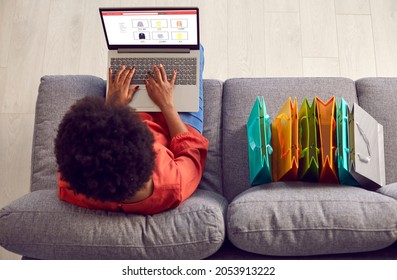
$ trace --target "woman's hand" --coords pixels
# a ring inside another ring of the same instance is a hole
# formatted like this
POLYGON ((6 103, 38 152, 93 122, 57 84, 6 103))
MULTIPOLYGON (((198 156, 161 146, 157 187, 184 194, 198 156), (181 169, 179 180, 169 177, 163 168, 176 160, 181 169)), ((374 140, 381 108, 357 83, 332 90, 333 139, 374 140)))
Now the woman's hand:
POLYGON ((162 111, 168 108, 173 108, 174 106, 173 95, 174 97, 174 86, 176 78, 176 71, 175 69, 170 80, 168 80, 164 67, 161 63, 159 66, 154 65, 153 70, 155 77, 153 77, 148 71, 148 78, 145 82, 146 88, 149 96, 152 100, 162 111))
POLYGON ((106 99, 106 104, 114 106, 118 106, 122 107, 128 105, 132 100, 134 93, 138 90, 139 86, 131 87, 130 86, 131 81, 135 73, 135 68, 125 69, 127 68, 123 65, 119 71, 118 71, 113 80, 112 74, 113 72, 111 68, 109 68, 109 84, 108 93, 106 99))
POLYGON ((160 63, 159 67, 153 65, 153 70, 155 75, 155 79, 149 72, 148 75, 148 80, 145 81, 145 83, 148 94, 154 103, 160 108, 165 119, 167 123, 169 132, 171 137, 172 138, 180 133, 187 132, 188 130, 186 126, 182 121, 179 115, 174 106, 174 86, 176 78, 176 72, 175 69, 170 80, 167 79, 166 72, 163 66, 160 63))

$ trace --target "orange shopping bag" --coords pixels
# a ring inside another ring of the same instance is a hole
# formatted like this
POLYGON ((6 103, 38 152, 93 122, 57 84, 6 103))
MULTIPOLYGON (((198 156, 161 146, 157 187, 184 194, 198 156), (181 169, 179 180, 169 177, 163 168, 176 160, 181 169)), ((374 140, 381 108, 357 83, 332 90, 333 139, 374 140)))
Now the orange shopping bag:
POLYGON ((320 98, 316 97, 317 116, 318 120, 319 142, 318 141, 320 152, 319 156, 320 166, 320 176, 319 181, 326 183, 339 183, 337 172, 337 168, 335 159, 336 143, 336 132, 335 109, 335 97, 330 98, 325 104, 320 98))
POLYGON ((297 101, 296 97, 292 103, 291 96, 284 104, 277 116, 271 123, 272 131, 272 144, 273 148, 272 163, 272 175, 274 181, 289 180, 297 180, 298 176, 298 164, 299 160, 298 139, 298 114, 297 101))

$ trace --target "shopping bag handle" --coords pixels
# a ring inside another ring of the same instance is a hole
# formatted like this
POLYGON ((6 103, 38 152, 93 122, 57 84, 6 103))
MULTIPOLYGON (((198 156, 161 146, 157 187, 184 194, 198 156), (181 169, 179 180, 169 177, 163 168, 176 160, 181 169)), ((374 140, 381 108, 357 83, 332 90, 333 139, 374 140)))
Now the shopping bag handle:
POLYGON ((270 156, 273 152, 273 149, 270 144, 271 142, 271 132, 270 117, 267 113, 264 117, 264 123, 266 136, 265 134, 265 144, 264 142, 266 149, 267 152, 270 156))
POLYGON ((302 140, 303 128, 302 121, 306 120, 307 119, 309 118, 305 115, 299 118, 299 131, 298 129, 299 133, 299 145, 302 145, 302 140))
MULTIPOLYGON (((343 152, 347 154, 348 155, 350 151, 349 147, 348 149, 349 144, 348 141, 349 141, 347 137, 345 138, 346 140, 345 147, 343 148, 343 152)), ((348 125, 348 118, 347 116, 343 116, 343 118, 341 119, 345 120, 347 125, 348 125)))
POLYGON ((256 149, 260 149, 261 147, 261 143, 257 143, 257 142, 254 136, 253 138, 252 132, 254 128, 254 126, 258 126, 258 123, 260 123, 260 117, 257 117, 249 124, 248 129, 248 140, 250 148, 254 151, 256 149))
POLYGON ((290 116, 289 118, 286 114, 280 114, 280 115, 276 117, 276 123, 278 138, 280 144, 281 152, 281 158, 283 158, 287 156, 290 150, 291 149, 287 149, 286 151, 284 151, 285 147, 285 142, 282 133, 282 126, 281 122, 282 120, 286 120, 286 121, 290 120, 290 116))
MULTIPOLYGON (((264 143, 258 143, 253 136, 252 134, 253 133, 248 133, 248 142, 251 149, 252 150, 260 149, 264 146, 268 154, 272 154, 273 150, 270 144, 266 144, 266 143, 270 143, 271 139, 270 135, 271 131, 269 127, 265 125, 266 133, 266 139, 264 139, 264 143)), ((263 118, 265 123, 270 119, 269 115, 264 116, 266 117, 256 117, 254 121, 249 124, 248 128, 249 132, 253 132, 254 126, 258 126, 260 123, 260 119, 263 118)), ((259 128, 262 129, 262 127, 259 128)))
POLYGON ((271 120, 270 116, 266 114, 264 117, 264 123, 266 135, 266 143, 270 143, 271 141, 271 124, 270 126, 271 120))
POLYGON ((360 161, 367 163, 371 160, 370 144, 368 139, 363 130, 360 126, 358 122, 356 122, 356 127, 357 125, 358 130, 363 138, 363 139, 366 144, 367 149, 368 153, 368 156, 366 157, 364 157, 358 153, 357 154, 358 157, 360 161))

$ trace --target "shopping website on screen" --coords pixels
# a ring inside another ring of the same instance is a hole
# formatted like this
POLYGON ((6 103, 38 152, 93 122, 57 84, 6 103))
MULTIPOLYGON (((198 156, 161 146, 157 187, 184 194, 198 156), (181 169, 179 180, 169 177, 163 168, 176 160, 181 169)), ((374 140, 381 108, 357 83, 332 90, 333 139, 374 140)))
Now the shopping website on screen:
POLYGON ((170 11, 166 11, 102 11, 103 18, 108 40, 110 45, 193 45, 197 44, 197 10, 180 10, 170 11))

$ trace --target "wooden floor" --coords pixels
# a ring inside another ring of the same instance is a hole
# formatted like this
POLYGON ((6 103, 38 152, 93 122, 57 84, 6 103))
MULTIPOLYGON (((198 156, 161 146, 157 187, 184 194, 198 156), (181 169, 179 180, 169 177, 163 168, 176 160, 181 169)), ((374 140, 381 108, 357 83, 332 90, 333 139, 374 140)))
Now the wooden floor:
MULTIPOLYGON (((106 1, 90 0, 0 0, 0 122, 0 208, 29 191, 31 151, 35 104, 40 77, 49 74, 88 74, 106 78, 106 61, 107 51, 98 10, 98 6, 160 6, 164 5, 177 6, 200 6, 201 40, 205 48, 205 66, 204 77, 223 80, 235 77, 296 76, 342 76, 354 79, 371 76, 397 76, 397 0, 183 0, 166 1, 156 0, 110 0, 106 1)), ((0 248, 0 259, 20 258, 0 248)))

